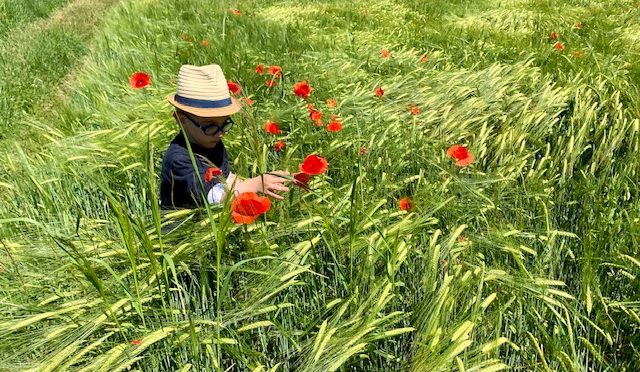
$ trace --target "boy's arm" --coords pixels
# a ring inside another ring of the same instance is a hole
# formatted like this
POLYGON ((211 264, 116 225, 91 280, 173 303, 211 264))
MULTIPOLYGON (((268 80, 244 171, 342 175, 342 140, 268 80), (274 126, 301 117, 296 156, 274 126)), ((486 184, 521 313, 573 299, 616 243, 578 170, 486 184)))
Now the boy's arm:
POLYGON ((229 187, 232 188, 234 184, 234 181, 235 183, 237 178, 237 182, 239 182, 243 180, 235 174, 231 172, 230 172, 226 182, 229 187))
POLYGON ((222 183, 217 184, 209 191, 208 195, 208 199, 210 203, 222 204, 227 192, 233 191, 237 194, 248 191, 252 191, 256 188, 255 181, 251 180, 245 181, 240 177, 235 174, 230 172, 226 180, 226 186, 222 183))
POLYGON ((197 169, 194 168, 189 157, 181 152, 169 154, 166 161, 163 161, 162 179, 166 189, 166 195, 165 199, 172 200, 168 204, 177 207, 198 205, 202 203, 202 190, 210 203, 211 201, 212 190, 221 186, 224 190, 224 185, 215 179, 209 182, 204 181, 208 166, 196 158, 197 169), (204 186, 204 191, 202 188, 201 181, 204 186))
POLYGON ((259 188, 259 181, 255 177, 250 179, 244 179, 239 176, 235 174, 230 172, 228 177, 226 181, 227 191, 233 191, 237 195, 241 193, 248 192, 257 192, 259 188))
MULTIPOLYGON (((238 195, 247 192, 261 192, 277 199, 284 199, 281 195, 276 194, 274 191, 290 191, 287 187, 282 184, 289 181, 287 178, 282 176, 289 176, 289 172, 285 171, 275 171, 247 179, 242 179, 236 175, 231 173, 227 179, 227 183, 228 191, 233 191, 234 195, 238 195)), ((224 198, 225 194, 221 196, 224 198)))

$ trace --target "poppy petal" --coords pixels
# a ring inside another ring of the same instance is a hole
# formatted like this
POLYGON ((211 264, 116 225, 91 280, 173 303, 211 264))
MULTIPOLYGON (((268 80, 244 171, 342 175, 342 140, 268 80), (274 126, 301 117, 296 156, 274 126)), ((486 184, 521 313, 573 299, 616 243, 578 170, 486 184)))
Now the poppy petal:
POLYGON ((474 156, 471 154, 467 154, 469 155, 465 158, 461 159, 456 162, 456 165, 461 167, 465 167, 469 165, 474 161, 474 156))
POLYGON ((322 157, 313 154, 306 157, 303 162, 300 166, 300 170, 305 173, 309 175, 316 175, 320 174, 325 173, 328 167, 328 163, 326 159, 322 157))
POLYGON ((247 216, 236 212, 232 212, 232 217, 234 221, 235 222, 239 224, 248 224, 253 223, 258 216, 247 216))
POLYGON ((150 76, 147 74, 143 72, 137 72, 133 74, 132 74, 130 78, 130 83, 131 87, 135 89, 139 89, 145 87, 150 84, 150 76))
POLYGON ((299 187, 308 192, 309 190, 308 184, 310 180, 311 176, 303 172, 298 172, 293 175, 294 181, 294 185, 295 185, 299 187))

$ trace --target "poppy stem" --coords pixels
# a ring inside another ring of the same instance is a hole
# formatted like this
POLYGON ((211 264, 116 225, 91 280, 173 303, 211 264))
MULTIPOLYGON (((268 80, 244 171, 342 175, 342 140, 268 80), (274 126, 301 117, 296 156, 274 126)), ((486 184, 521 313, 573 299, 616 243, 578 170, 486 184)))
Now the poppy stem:
POLYGON ((223 12, 222 29, 222 41, 226 40, 225 39, 225 31, 226 27, 227 11, 223 12))

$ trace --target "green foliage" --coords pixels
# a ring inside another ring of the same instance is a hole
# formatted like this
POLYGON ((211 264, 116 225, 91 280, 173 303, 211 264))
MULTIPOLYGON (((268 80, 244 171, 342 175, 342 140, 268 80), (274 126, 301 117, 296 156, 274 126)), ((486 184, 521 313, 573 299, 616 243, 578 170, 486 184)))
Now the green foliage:
POLYGON ((74 1, 67 4, 67 0, 25 1, 1 0, 0 7, 0 75, 4 76, 0 82, 0 110, 4 113, 0 117, 0 139, 38 137, 42 134, 25 124, 28 116, 36 114, 47 122, 53 120, 51 108, 58 92, 57 87, 66 83, 73 78, 73 67, 79 65, 82 58, 91 47, 89 41, 92 35, 94 25, 98 25, 98 18, 115 0, 104 0, 93 2, 74 1))
MULTIPOLYGON (((192 0, 177 2, 122 2, 105 18, 91 41, 62 29, 46 33, 30 51, 26 70, 40 71, 50 60, 59 63, 45 89, 52 89, 90 42, 93 51, 77 66, 72 80, 46 106, 11 122, 42 134, 30 144, 5 139, 0 178, 0 369, 171 370, 431 371, 566 370, 637 370, 640 365, 640 313, 638 293, 639 184, 640 66, 635 20, 640 13, 633 1, 417 1, 413 0, 344 2, 280 1, 227 3, 192 0), (312 180, 310 193, 295 189, 282 201, 275 201, 265 218, 245 227, 230 221, 228 206, 170 212, 158 210, 157 178, 163 151, 177 131, 165 97, 175 90, 175 75, 182 64, 220 63, 228 79, 241 83, 243 95, 256 101, 238 114, 236 127, 224 138, 236 172, 245 177, 280 168, 295 171, 305 155, 316 151, 329 159, 329 173, 312 180), (334 134, 312 124, 304 101, 292 95, 292 84, 305 78, 314 89, 309 101, 327 117, 336 113, 345 129, 334 134), (468 168, 457 168, 446 154, 449 145, 466 144, 476 159, 468 168), (271 90, 254 70, 258 63, 283 66, 283 78, 271 90), (127 82, 136 70, 151 74, 151 86, 134 92, 127 82), (279 122, 285 133, 275 138, 261 130, 266 119, 279 122), (406 212, 398 208, 399 198, 411 196, 416 209, 406 212), (557 52, 548 36, 555 30, 566 49, 557 52), (288 144, 281 153, 271 149, 278 138, 288 144), (419 106, 419 115, 410 115, 409 104, 419 106), (384 87, 384 97, 373 95, 378 86, 384 87), (326 106, 328 97, 337 100, 336 108, 326 106), (380 57, 381 48, 389 49, 390 58, 380 57)), ((18 101, 31 104, 45 91, 27 87, 1 90, 0 105, 19 90, 18 101)), ((9 62, 3 67, 14 74, 26 69, 9 62)))
POLYGON ((68 0, 32 0, 28 1, 8 0, 2 0, 0 3, 0 38, 5 37, 10 38, 12 33, 19 33, 21 29, 20 27, 30 22, 47 17, 58 8, 62 7, 70 1, 68 0))

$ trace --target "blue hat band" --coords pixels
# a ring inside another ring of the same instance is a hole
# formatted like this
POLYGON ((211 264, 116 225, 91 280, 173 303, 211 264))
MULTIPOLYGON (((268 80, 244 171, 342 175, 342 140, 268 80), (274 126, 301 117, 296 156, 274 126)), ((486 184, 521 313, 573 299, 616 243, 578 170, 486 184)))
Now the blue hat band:
POLYGON ((230 106, 233 104, 231 98, 227 98, 219 100, 204 100, 188 98, 175 94, 175 98, 176 102, 192 107, 199 108, 220 108, 230 106))

